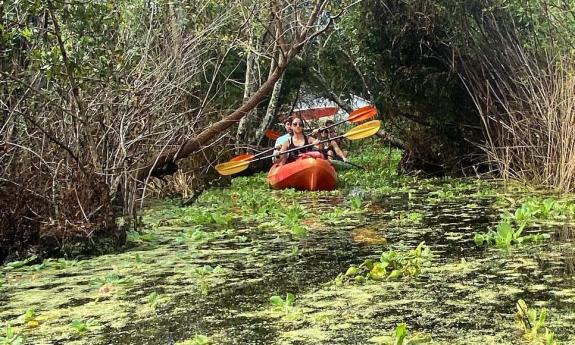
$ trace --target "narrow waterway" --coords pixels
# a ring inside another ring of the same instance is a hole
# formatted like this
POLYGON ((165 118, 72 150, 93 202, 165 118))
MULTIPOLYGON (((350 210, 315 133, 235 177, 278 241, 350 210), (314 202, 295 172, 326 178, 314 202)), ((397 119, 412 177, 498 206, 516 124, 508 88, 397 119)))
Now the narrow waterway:
MULTIPOLYGON (((209 337, 213 344, 352 344, 383 343, 381 336, 392 334, 397 324, 405 322, 410 330, 429 334, 435 343, 464 344, 518 344, 517 327, 514 317, 517 301, 522 298, 532 307, 549 309, 546 324, 563 344, 575 343, 575 293, 574 262, 575 248, 572 228, 564 222, 531 227, 529 231, 550 234, 549 240, 506 250, 476 247, 473 236, 497 224, 502 210, 494 209, 494 196, 482 195, 473 184, 447 196, 440 185, 423 188, 416 186, 393 193, 373 193, 369 190, 353 190, 335 194, 296 195, 307 211, 322 218, 321 222, 311 217, 303 220, 306 236, 294 236, 291 232, 235 218, 225 226, 199 226, 168 216, 154 219, 147 232, 154 236, 132 239, 132 247, 121 253, 82 260, 54 260, 43 264, 4 271, 5 280, 0 292, 0 321, 11 323, 30 344, 172 344, 201 334, 209 337), (387 250, 408 251, 423 241, 433 251, 433 259, 420 276, 393 281, 336 284, 334 279, 352 265, 358 265, 368 258, 376 259, 387 250), (296 296, 294 306, 288 311, 275 311, 269 302, 272 295, 284 296, 288 291, 296 296), (348 201, 353 198, 361 200, 361 211, 351 211, 348 201), (78 331, 69 324, 78 319, 87 325, 87 331, 78 331), (35 315, 26 321, 23 316, 31 308, 35 315)), ((169 206, 159 204, 146 212, 153 213, 169 206)))

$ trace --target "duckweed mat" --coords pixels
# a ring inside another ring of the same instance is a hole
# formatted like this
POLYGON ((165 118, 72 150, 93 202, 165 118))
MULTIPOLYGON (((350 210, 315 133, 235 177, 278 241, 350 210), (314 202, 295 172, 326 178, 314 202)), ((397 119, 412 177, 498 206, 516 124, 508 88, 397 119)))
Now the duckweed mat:
POLYGON ((64 259, 12 263, 2 267, 0 286, 0 340, 7 344, 397 344, 404 326, 407 332, 403 344, 575 344, 575 233, 571 224, 575 208, 572 200, 486 182, 455 180, 420 180, 399 177, 360 160, 374 176, 367 179, 354 170, 341 173, 341 191, 311 193, 267 190, 264 175, 235 179, 231 188, 215 189, 201 196, 193 207, 182 207, 170 202, 157 203, 144 211, 144 230, 129 233, 126 249, 119 253, 80 260, 64 259), (379 263, 383 252, 398 258, 422 243, 431 250, 431 259, 422 263, 421 272, 395 277, 379 276, 372 270, 360 277, 350 267, 366 270, 365 261, 379 263), (518 314, 517 301, 524 300, 536 321, 518 314), (492 229, 494 242, 478 245, 475 237, 492 229), (536 241, 521 240, 535 234, 542 236, 536 241), (547 315, 537 329, 541 310, 547 315))

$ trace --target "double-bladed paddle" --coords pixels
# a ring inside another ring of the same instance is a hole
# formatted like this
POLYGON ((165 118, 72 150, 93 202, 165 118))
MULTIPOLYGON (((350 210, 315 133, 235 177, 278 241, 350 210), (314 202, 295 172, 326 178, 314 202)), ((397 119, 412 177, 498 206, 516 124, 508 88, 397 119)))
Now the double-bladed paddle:
MULTIPOLYGON (((361 122, 372 118, 377 115, 377 109, 373 105, 369 105, 357 109, 351 112, 346 119, 325 127, 318 129, 320 131, 328 129, 336 126, 346 122, 355 123, 361 122)), ((254 155, 249 154, 245 154, 239 155, 231 159, 229 162, 236 161, 243 161, 258 157, 273 151, 276 147, 271 148, 254 155)), ((273 140, 277 139, 276 134, 277 134, 279 138, 279 134, 277 131, 267 130, 265 136, 273 140)))
MULTIPOLYGON (((346 138, 350 140, 356 140, 365 138, 375 134, 380 129, 381 123, 379 120, 373 120, 357 126, 353 128, 344 134, 333 138, 322 140, 314 144, 310 144, 299 147, 282 152, 284 154, 302 149, 302 148, 311 147, 318 144, 340 138, 346 138)), ((219 174, 224 175, 230 175, 238 173, 246 169, 250 163, 261 160, 271 158, 278 155, 271 155, 254 159, 248 155, 243 155, 242 159, 238 159, 239 156, 230 161, 216 165, 215 167, 219 174)))

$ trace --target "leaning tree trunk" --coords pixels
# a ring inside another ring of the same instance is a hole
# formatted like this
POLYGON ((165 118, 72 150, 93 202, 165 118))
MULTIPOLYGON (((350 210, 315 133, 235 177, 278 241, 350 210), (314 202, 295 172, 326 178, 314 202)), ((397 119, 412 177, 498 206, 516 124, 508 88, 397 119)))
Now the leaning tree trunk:
POLYGON ((164 169, 172 163, 178 160, 189 156, 198 150, 216 136, 241 120, 245 115, 256 107, 260 102, 264 100, 273 89, 276 83, 282 76, 289 64, 307 43, 327 30, 330 25, 333 18, 329 18, 327 24, 318 30, 316 24, 319 15, 326 7, 330 0, 319 0, 315 5, 305 23, 299 32, 295 32, 294 39, 290 44, 285 39, 285 32, 282 21, 282 15, 277 8, 276 3, 272 2, 276 27, 275 34, 275 39, 282 53, 282 57, 267 79, 251 97, 238 108, 221 120, 213 124, 196 135, 182 143, 177 150, 165 153, 161 153, 152 160, 146 163, 138 169, 137 179, 144 180, 151 176, 154 171, 160 171, 164 169))

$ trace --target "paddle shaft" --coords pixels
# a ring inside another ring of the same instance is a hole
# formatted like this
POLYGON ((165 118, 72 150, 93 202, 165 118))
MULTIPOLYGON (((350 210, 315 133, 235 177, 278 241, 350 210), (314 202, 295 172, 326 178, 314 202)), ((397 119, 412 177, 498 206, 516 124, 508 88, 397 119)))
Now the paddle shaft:
MULTIPOLYGON (((329 129, 344 123, 348 121, 352 121, 359 115, 355 114, 357 115, 352 115, 350 119, 348 116, 348 118, 337 122, 328 126, 327 126, 317 129, 318 132, 329 129)), ((275 147, 268 149, 259 153, 253 156, 256 157, 257 157, 271 151, 275 150, 278 147, 275 147)), ((353 114, 353 111, 350 113, 353 114)), ((338 137, 339 138, 342 136, 338 137)), ((338 138, 333 138, 336 139, 338 138)))
POLYGON ((353 166, 362 170, 367 170, 364 167, 357 164, 353 163, 349 161, 344 161, 344 163, 349 164, 353 166))
POLYGON ((249 162, 255 162, 261 160, 280 156, 280 155, 292 152, 305 148, 314 146, 318 144, 345 137, 345 135, 341 135, 333 138, 329 138, 318 142, 317 143, 305 145, 298 147, 282 152, 279 154, 275 154, 250 160, 249 162))

